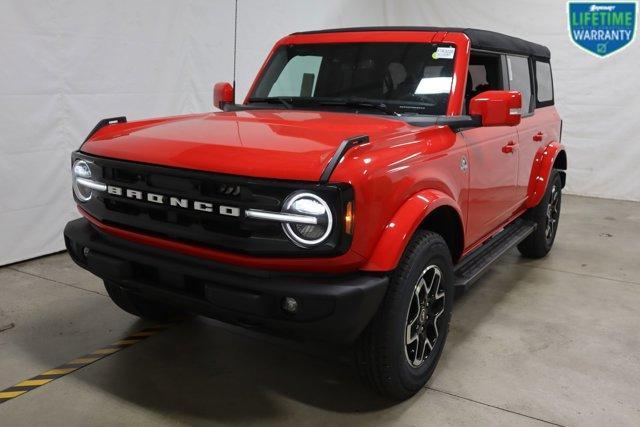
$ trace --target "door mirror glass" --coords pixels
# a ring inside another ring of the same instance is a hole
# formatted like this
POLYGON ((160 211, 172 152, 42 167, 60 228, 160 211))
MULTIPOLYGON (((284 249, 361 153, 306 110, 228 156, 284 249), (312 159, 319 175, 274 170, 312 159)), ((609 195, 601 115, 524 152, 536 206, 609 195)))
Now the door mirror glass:
POLYGON ((479 116, 482 122, 482 126, 515 126, 519 124, 521 120, 522 110, 522 97, 520 92, 516 91, 493 91, 489 90, 482 93, 471 99, 469 110, 469 114, 473 116, 479 116))
POLYGON ((214 84, 213 95, 213 101, 214 107, 218 108, 222 110, 226 104, 232 104, 235 102, 234 97, 234 90, 233 86, 229 83, 223 82, 214 84))

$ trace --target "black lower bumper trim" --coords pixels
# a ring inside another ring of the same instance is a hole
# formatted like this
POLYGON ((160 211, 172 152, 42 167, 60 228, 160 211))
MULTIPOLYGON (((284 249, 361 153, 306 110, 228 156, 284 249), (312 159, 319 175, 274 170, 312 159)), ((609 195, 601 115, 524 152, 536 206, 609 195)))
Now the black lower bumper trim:
POLYGON ((135 243, 100 232, 84 218, 67 223, 64 232, 65 242, 70 255, 77 264, 105 280, 109 280, 136 294, 181 307, 189 311, 231 323, 275 333, 298 337, 336 341, 351 341, 359 335, 375 314, 384 296, 388 282, 388 276, 361 273, 337 276, 293 274, 241 268, 135 243), (286 297, 296 298, 299 307, 294 315, 282 310, 282 300, 286 297))

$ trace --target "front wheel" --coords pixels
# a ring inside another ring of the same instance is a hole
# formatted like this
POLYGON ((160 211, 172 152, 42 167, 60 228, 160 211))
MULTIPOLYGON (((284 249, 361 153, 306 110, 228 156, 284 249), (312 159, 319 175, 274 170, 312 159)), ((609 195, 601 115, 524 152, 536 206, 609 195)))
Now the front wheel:
POLYGON ((539 204, 525 213, 524 217, 536 223, 537 225, 536 230, 518 245, 518 249, 523 256, 530 258, 541 258, 547 255, 553 245, 557 231, 560 217, 562 193, 562 182, 560 174, 557 170, 553 169, 550 175, 549 183, 546 192, 539 204))
POLYGON ((449 250, 441 236, 433 232, 419 231, 410 242, 397 268, 392 275, 385 298, 377 314, 356 344, 356 360, 361 374, 381 395, 400 400, 409 398, 424 386, 434 371, 442 352, 447 335, 453 304, 453 267, 449 250))

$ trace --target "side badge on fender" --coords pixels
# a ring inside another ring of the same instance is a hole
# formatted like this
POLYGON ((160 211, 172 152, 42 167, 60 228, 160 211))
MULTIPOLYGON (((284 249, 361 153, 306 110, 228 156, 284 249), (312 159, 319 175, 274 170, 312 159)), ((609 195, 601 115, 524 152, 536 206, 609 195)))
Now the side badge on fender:
POLYGON ((460 170, 464 172, 466 172, 468 168, 468 161, 466 157, 467 156, 462 156, 461 160, 460 161, 460 170))

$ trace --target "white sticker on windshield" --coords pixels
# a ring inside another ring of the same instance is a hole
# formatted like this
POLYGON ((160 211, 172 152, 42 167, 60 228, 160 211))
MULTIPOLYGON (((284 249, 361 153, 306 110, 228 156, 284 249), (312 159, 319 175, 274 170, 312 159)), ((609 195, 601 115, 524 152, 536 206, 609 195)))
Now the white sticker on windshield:
POLYGON ((433 55, 432 54, 433 59, 453 59, 455 52, 455 47, 438 47, 436 51, 433 55))

